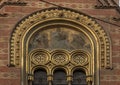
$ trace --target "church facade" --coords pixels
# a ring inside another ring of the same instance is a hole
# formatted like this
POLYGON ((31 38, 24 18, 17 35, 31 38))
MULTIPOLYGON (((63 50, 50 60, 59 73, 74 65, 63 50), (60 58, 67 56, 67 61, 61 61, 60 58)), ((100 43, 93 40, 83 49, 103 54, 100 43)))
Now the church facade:
POLYGON ((65 0, 67 1, 61 0, 25 0, 17 1, 13 0, 9 1, 1 1, 0 8, 0 85, 120 85, 120 65, 119 61, 120 57, 120 24, 119 26, 120 20, 120 10, 118 6, 118 0, 115 1, 113 0, 65 0))

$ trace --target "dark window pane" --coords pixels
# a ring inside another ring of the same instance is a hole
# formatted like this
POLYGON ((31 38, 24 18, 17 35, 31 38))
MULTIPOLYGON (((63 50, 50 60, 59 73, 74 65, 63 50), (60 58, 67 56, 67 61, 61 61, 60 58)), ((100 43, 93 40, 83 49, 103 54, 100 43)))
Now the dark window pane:
POLYGON ((34 78, 33 85, 47 85, 47 74, 45 70, 39 69, 35 71, 34 74, 34 78))
POLYGON ((53 85, 67 85, 66 79, 67 81, 66 73, 62 70, 56 70, 53 75, 53 85))
POLYGON ((74 71, 73 76, 73 80, 72 85, 87 85, 86 79, 86 75, 83 71, 79 70, 75 70, 77 71, 74 71))

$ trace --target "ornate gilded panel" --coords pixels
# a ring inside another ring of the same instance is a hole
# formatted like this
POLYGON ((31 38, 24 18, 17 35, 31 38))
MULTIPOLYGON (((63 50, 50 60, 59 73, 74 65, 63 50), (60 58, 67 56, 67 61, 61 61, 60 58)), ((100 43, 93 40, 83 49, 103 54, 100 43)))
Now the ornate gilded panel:
POLYGON ((84 53, 79 50, 75 51, 77 52, 72 52, 71 58, 71 62, 75 63, 74 64, 83 66, 89 63, 89 58, 91 57, 86 54, 88 53, 84 53))
POLYGON ((39 50, 38 51, 33 53, 31 56, 31 62, 35 63, 37 65, 43 65, 47 63, 48 61, 49 59, 50 61, 50 56, 48 52, 47 51, 39 50))
POLYGON ((52 81, 53 77, 52 76, 54 72, 57 68, 61 68, 65 70, 68 77, 67 76, 67 81, 72 81, 72 76, 74 72, 77 69, 83 69, 87 77, 86 80, 88 85, 99 85, 99 69, 107 68, 111 68, 112 67, 111 56, 111 46, 110 39, 108 35, 100 25, 98 24, 88 16, 77 11, 66 8, 59 9, 57 8, 48 8, 50 9, 46 9, 39 11, 38 11, 21 20, 15 27, 12 33, 10 41, 10 60, 9 65, 12 66, 21 67, 22 69, 21 73, 22 81, 21 85, 29 85, 28 81, 32 81, 34 80, 33 75, 34 75, 34 71, 39 68, 44 68, 46 71, 48 77, 47 79, 48 81, 52 81))

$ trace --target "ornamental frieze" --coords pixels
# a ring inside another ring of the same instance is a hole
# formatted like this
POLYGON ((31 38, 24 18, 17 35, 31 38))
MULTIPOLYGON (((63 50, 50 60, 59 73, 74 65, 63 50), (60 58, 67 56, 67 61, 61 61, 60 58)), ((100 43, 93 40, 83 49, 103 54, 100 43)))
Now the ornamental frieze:
POLYGON ((42 49, 36 49, 32 51, 31 51, 29 55, 30 59, 29 61, 30 65, 32 63, 36 64, 33 66, 40 65, 46 66, 46 65, 51 68, 53 66, 60 65, 62 66, 67 65, 68 68, 72 66, 72 65, 77 66, 84 66, 88 65, 90 61, 90 56, 91 58, 90 54, 85 51, 81 50, 77 50, 75 51, 69 52, 65 50, 57 50, 49 51, 42 49))

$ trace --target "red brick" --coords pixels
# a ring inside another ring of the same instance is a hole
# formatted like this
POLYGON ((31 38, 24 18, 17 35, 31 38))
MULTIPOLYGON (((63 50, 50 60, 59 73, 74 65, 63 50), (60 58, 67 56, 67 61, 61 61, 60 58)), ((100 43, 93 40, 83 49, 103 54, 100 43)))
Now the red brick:
POLYGON ((112 55, 113 59, 115 57, 120 57, 120 52, 114 51, 113 50, 112 55))
POLYGON ((104 70, 100 71, 101 76, 109 75, 113 76, 114 75, 119 75, 120 77, 120 69, 115 69, 111 70, 104 70))
POLYGON ((0 54, 7 54, 8 52, 8 48, 2 48, 4 49, 0 49, 0 54))
POLYGON ((8 48, 8 43, 2 42, 0 42, 0 49, 3 48, 8 48))
POLYGON ((114 57, 112 61, 116 63, 119 63, 120 61, 120 57, 114 57))
POLYGON ((77 3, 96 3, 98 1, 94 0, 48 0, 46 1, 53 2, 64 2, 77 3))
POLYGON ((0 18, 0 23, 3 24, 16 24, 19 20, 20 16, 19 18, 0 18))
MULTIPOLYGON (((17 13, 15 12, 20 13, 24 13, 22 14, 26 13, 30 13, 40 9, 41 8, 35 8, 35 6, 33 7, 27 7, 15 6, 6 6, 5 8, 5 12, 10 12, 14 13, 12 12, 17 13)), ((20 18, 21 18, 21 17, 20 16, 20 18)))
POLYGON ((0 36, 4 36, 2 37, 7 36, 5 37, 10 36, 11 31, 9 30, 0 30, 0 36))
POLYGON ((0 30, 2 30, 7 29, 11 27, 10 24, 6 24, 1 21, 4 21, 6 19, 4 18, 0 18, 0 23, 2 23, 4 24, 0 24, 0 30))
POLYGON ((81 9, 80 11, 89 15, 100 15, 98 16, 102 15, 111 16, 116 16, 116 10, 110 9, 103 9, 105 10, 101 9, 97 10, 99 9, 81 9))
POLYGON ((7 55, 9 54, 0 54, 0 60, 7 60, 9 56, 7 55))
POLYGON ((120 85, 120 81, 107 81, 109 82, 105 85, 120 85))
POLYGON ((14 72, 19 74, 20 73, 20 69, 18 68, 12 67, 8 67, 7 65, 5 66, 0 66, 0 72, 14 72))
POLYGON ((114 39, 120 39, 120 34, 116 33, 112 34, 111 33, 111 38, 114 39))
POLYGON ((21 12, 23 7, 19 6, 5 6, 5 12, 19 12, 17 13, 21 12))
POLYGON ((8 44, 9 40, 9 37, 5 37, 1 36, 0 38, 0 42, 7 42, 8 44))
POLYGON ((113 51, 117 51, 120 52, 120 46, 113 46, 112 49, 113 51))
POLYGON ((20 79, 0 79, 0 85, 20 85, 20 79))
POLYGON ((101 85, 120 85, 120 81, 101 81, 101 83, 100 81, 101 85))
POLYGON ((22 9, 22 13, 31 13, 36 11, 40 9, 40 8, 27 7, 25 7, 22 9))

